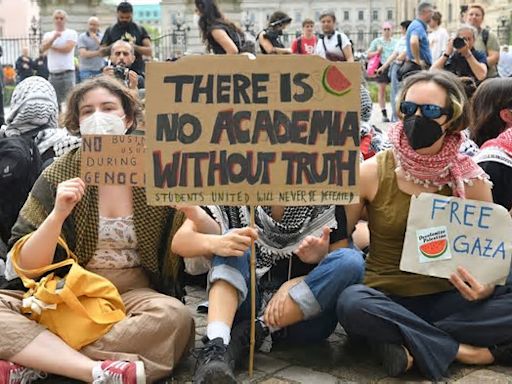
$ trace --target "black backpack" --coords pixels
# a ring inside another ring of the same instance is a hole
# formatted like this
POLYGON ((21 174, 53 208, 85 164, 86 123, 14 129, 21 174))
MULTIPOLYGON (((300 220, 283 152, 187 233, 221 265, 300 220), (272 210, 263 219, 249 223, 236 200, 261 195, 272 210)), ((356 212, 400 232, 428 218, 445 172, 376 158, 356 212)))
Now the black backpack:
POLYGON ((0 238, 6 245, 11 235, 11 230, 26 199, 33 185, 42 171, 42 163, 39 151, 34 141, 31 137, 21 136, 14 136, 10 137, 0 137, 0 238))

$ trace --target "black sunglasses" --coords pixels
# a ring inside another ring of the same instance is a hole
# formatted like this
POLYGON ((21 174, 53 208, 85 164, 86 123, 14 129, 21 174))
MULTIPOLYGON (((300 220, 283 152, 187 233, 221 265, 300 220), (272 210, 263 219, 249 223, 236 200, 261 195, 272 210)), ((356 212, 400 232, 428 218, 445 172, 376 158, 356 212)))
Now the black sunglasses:
POLYGON ((425 104, 421 105, 410 101, 402 101, 400 104, 400 111, 406 116, 410 116, 414 115, 419 107, 423 116, 429 119, 437 119, 443 115, 447 115, 450 119, 452 111, 450 108, 444 108, 437 105, 431 104, 425 104))

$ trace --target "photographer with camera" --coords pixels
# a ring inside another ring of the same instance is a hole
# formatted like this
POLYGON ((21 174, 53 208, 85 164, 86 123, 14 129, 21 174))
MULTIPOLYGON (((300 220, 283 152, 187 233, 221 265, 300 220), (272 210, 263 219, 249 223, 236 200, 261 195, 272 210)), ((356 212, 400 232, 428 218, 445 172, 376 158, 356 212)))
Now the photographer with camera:
POLYGON ((103 73, 107 75, 112 76, 124 82, 127 87, 133 90, 136 90, 140 88, 144 88, 144 78, 130 68, 135 60, 134 48, 127 42, 122 40, 118 40, 112 45, 111 54, 109 61, 109 65, 103 68, 103 73))
POLYGON ((445 51, 441 57, 431 66, 433 68, 446 70, 460 77, 468 77, 472 78, 476 81, 483 81, 487 75, 487 58, 484 52, 475 50, 474 45, 477 34, 477 30, 470 25, 462 25, 457 31, 457 37, 449 40, 445 51))

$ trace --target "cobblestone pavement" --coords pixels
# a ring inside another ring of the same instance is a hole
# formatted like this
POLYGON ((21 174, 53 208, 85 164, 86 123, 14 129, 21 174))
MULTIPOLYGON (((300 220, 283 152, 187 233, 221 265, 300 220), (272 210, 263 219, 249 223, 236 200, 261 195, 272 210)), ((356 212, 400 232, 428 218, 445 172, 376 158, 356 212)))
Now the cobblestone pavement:
MULTIPOLYGON (((383 384, 400 383, 429 383, 416 372, 412 372, 399 379, 387 377, 385 373, 373 359, 367 350, 348 343, 346 336, 342 328, 338 326, 333 335, 323 343, 301 347, 274 348, 270 354, 256 353, 254 377, 250 380, 246 370, 237 372, 237 377, 240 383, 276 384, 295 384, 299 383, 310 384, 375 383, 383 384)), ((512 368, 496 366, 484 367, 465 366, 455 363, 451 368, 446 382, 460 384, 512 384, 512 368)), ((197 313, 196 309, 198 304, 204 301, 206 297, 204 290, 188 286, 187 306, 194 315, 196 322, 196 347, 201 345, 200 339, 205 334, 206 320, 206 315, 197 313)), ((179 365, 172 379, 167 383, 191 383, 191 377, 194 367, 194 361, 193 357, 189 357, 179 365)))

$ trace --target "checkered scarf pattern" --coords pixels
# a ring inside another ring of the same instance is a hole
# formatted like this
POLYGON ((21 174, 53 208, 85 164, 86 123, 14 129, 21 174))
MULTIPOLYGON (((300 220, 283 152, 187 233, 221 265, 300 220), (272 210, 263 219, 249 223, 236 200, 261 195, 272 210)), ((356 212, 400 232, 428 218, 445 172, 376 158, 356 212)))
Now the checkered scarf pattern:
POLYGON ((58 105, 55 90, 51 84, 44 78, 37 76, 33 76, 24 80, 16 86, 11 99, 11 103, 10 112, 6 120, 5 135, 10 136, 28 134, 37 134, 40 130, 50 128, 58 128, 58 105))

